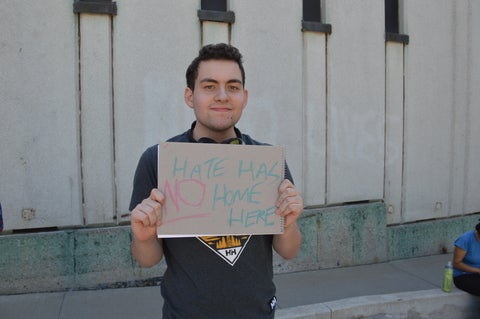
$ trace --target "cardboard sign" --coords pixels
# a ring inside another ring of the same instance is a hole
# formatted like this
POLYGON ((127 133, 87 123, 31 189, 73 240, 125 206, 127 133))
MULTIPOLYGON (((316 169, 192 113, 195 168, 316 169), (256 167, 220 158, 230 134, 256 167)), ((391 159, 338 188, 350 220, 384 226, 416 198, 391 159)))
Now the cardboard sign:
POLYGON ((163 223, 157 230, 158 237, 182 237, 220 235, 274 234, 283 232, 283 219, 275 214, 279 185, 284 180, 285 159, 283 147, 270 146, 166 142, 158 145, 158 187, 166 197, 162 219, 163 223))

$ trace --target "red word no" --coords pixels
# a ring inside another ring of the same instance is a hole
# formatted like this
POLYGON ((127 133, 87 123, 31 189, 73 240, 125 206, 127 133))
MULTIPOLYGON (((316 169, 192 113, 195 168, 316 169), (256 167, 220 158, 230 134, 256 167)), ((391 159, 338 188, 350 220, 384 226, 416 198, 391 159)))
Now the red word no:
POLYGON ((206 185, 200 181, 196 179, 184 179, 182 180, 174 180, 173 189, 169 180, 166 180, 164 186, 164 194, 167 200, 171 200, 175 208, 177 213, 181 210, 181 204, 191 207, 197 208, 202 206, 204 202, 205 198, 206 190, 206 185))

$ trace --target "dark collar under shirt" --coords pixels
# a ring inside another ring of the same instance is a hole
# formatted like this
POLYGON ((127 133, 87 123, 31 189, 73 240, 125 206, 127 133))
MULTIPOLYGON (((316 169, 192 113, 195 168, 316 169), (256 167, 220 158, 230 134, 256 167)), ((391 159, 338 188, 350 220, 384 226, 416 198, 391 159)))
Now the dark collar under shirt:
POLYGON ((216 144, 214 143, 223 144, 244 144, 242 139, 241 136, 242 136, 240 131, 235 127, 234 128, 234 132, 235 130, 236 137, 232 138, 230 138, 219 143, 212 139, 207 137, 202 137, 196 141, 193 137, 193 131, 196 124, 195 120, 192 124, 190 129, 188 133, 190 141, 194 143, 209 143, 216 144))

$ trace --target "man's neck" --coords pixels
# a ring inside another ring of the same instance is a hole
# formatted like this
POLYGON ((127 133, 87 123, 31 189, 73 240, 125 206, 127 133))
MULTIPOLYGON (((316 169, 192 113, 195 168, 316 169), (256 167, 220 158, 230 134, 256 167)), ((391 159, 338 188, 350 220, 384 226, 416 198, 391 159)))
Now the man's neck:
POLYGON ((226 140, 237 137, 237 136, 235 131, 233 127, 231 130, 223 132, 203 132, 196 127, 193 130, 192 134, 193 138, 197 141, 202 138, 208 138, 220 143, 226 140))

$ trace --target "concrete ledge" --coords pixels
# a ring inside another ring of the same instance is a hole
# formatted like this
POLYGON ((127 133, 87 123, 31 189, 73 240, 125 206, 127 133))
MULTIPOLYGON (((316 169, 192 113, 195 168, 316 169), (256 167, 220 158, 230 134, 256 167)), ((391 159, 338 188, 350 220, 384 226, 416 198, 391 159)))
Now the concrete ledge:
MULTIPOLYGON (((127 225, 112 227, 73 229, 39 233, 19 234, 0 234, 0 250, 2 254, 0 261, 0 294, 13 294, 70 290, 148 286, 159 280, 167 267, 164 261, 150 269, 140 268, 133 259, 130 252, 131 228, 127 225)), ((443 219, 401 225, 387 226, 385 206, 381 201, 351 205, 306 209, 299 222, 303 237, 302 247, 298 257, 292 260, 285 260, 274 254, 273 265, 275 274, 373 264, 395 260, 452 252, 454 238, 477 223, 480 213, 443 219)))
POLYGON ((163 272, 164 263, 150 269, 141 268, 137 266, 130 253, 130 226, 69 230, 42 233, 5 235, 0 237, 0 250, 2 254, 0 261, 0 294, 13 294, 37 292, 62 291, 68 289, 91 289, 110 285, 114 287, 121 283, 124 285, 130 281, 139 281, 160 276, 163 272))
POLYGON ((276 273, 284 273, 343 267, 376 263, 387 261, 387 237, 386 212, 384 203, 380 202, 366 203, 306 209, 299 222, 303 238, 301 251, 296 259, 285 261, 277 256, 274 260, 274 269, 276 273))
POLYGON ((453 251, 453 243, 458 236, 466 231, 473 229, 478 222, 480 213, 471 214, 441 219, 431 220, 405 224, 388 226, 387 234, 388 260, 393 260, 409 258, 434 254, 442 254, 453 251))
MULTIPOLYGON (((38 292, 60 291, 70 289, 92 289, 142 286, 142 282, 155 281, 164 273, 167 264, 163 261, 151 269, 139 268, 130 253, 131 228, 127 226, 95 228, 73 229, 49 232, 22 234, 4 234, 0 236, 0 250, 2 254, 0 261, 0 294, 14 294, 38 292)), ((297 258, 286 261, 275 254, 273 267, 275 273, 286 273, 380 262, 386 260, 386 231, 385 208, 382 202, 313 209, 307 209, 299 221, 303 237, 302 249, 297 258)))
POLYGON ((428 290, 390 294, 357 297, 310 305, 301 306, 277 310, 276 319, 359 319, 364 318, 375 319, 394 319, 417 318, 427 319, 450 318, 477 319, 480 311, 480 300, 476 297, 455 288, 451 293, 445 293, 439 289, 428 290))

